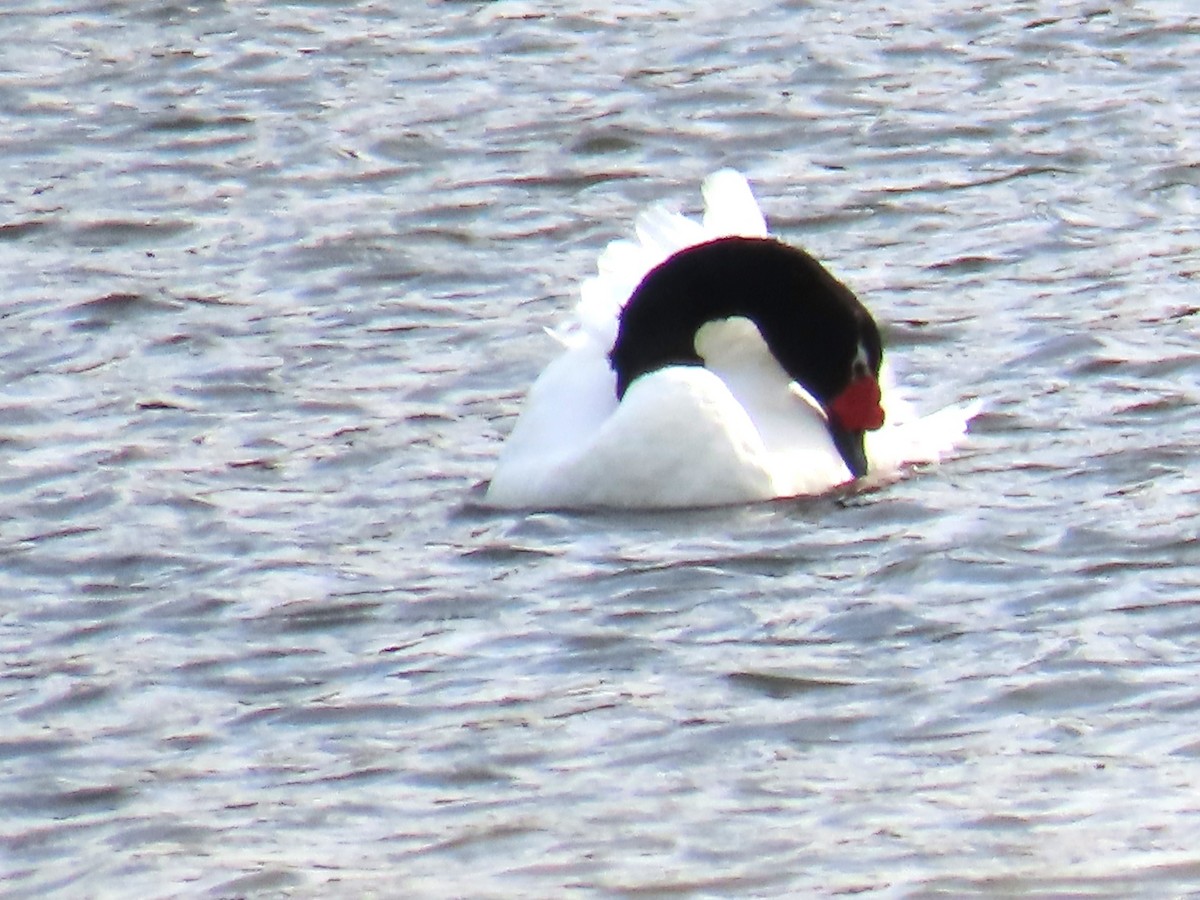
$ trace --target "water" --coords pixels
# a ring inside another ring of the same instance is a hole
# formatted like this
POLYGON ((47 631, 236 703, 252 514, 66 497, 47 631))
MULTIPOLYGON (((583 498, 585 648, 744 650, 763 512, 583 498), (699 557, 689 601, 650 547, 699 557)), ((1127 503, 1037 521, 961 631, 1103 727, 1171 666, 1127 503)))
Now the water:
POLYGON ((41 4, 0 12, 7 42, 0 56, 0 267, 6 278, 0 313, 0 868, 5 896, 1024 896, 1200 895, 1200 686, 1196 302, 1200 19, 1189 4, 874 4, 756 2, 699 13, 686 4, 368 3, 203 3, 41 4), (600 249, 655 199, 695 212, 700 178, 725 164, 748 172, 776 231, 824 259, 886 323, 892 356, 926 409, 975 395, 989 404, 961 458, 868 495, 671 514, 495 514, 476 502, 526 387, 555 350, 540 329, 558 322, 600 249))

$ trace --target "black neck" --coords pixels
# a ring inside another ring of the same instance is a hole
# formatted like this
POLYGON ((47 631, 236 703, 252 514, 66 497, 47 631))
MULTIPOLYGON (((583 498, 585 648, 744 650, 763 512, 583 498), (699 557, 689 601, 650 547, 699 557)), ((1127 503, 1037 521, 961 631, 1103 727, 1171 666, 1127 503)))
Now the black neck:
POLYGON ((771 239, 730 237, 684 249, 650 272, 639 285, 622 311, 618 335, 610 354, 620 397, 637 376, 671 365, 703 364, 695 348, 695 334, 707 322, 739 316, 752 320, 782 367, 822 403, 827 403, 850 381, 855 359, 864 349, 868 365, 877 373, 883 351, 874 321, 852 292, 832 276, 809 254, 771 239))

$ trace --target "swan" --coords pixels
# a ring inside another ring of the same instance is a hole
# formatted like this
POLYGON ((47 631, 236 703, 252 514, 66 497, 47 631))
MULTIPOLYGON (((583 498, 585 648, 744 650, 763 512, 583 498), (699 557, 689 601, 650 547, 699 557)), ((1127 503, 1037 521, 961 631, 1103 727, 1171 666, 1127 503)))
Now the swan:
POLYGON ((671 508, 714 506, 820 494, 860 478, 886 482, 908 465, 938 461, 961 443, 979 404, 968 401, 919 418, 890 377, 877 324, 864 304, 811 255, 772 236, 744 175, 726 168, 706 178, 701 188, 706 210, 699 222, 656 205, 637 217, 634 239, 613 241, 600 256, 596 275, 583 283, 572 321, 552 333, 562 350, 533 383, 513 429, 505 441, 483 500, 487 506, 512 509, 671 508))

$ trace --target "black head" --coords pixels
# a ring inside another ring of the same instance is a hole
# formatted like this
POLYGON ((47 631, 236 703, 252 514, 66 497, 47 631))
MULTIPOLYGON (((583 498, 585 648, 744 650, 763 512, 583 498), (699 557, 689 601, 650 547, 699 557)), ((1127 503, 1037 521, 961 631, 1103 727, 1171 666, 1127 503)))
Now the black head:
POLYGON ((617 392, 620 397, 636 377, 673 364, 703 365, 695 347, 696 332, 707 322, 742 316, 754 322, 781 367, 822 405, 829 417, 831 435, 854 475, 866 474, 866 461, 862 446, 863 431, 882 425, 882 411, 878 406, 877 378, 882 359, 882 343, 874 319, 854 294, 806 252, 769 238, 729 237, 690 247, 674 255, 645 275, 621 313, 617 338, 609 355, 617 377, 617 392), (875 385, 873 405, 863 384, 875 385))

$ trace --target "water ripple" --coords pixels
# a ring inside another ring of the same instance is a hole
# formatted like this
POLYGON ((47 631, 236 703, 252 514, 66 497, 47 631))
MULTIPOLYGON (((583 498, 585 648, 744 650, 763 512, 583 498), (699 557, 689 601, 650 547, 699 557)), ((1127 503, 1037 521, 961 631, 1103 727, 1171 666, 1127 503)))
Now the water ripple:
POLYGON ((10 726, 0 743, 0 871, 12 896, 363 894, 515 896, 568 894, 1177 895, 1195 886, 1194 735, 1197 429, 1196 270, 1195 13, 1183 2, 1131 8, 916 3, 881 18, 872 6, 752 2, 739 10, 625 3, 550 12, 522 2, 393 6, 46 3, 0 12, 13 35, 0 74, 6 189, 0 208, 0 259, 7 277, 0 346, 0 701, 10 726), (824 258, 877 312, 905 379, 930 406, 980 395, 988 404, 962 457, 870 493, 731 509, 630 515, 490 513, 477 498, 528 383, 556 349, 541 329, 558 323, 599 251, 650 201, 694 212, 698 179, 724 164, 748 171, 778 232, 824 258))

